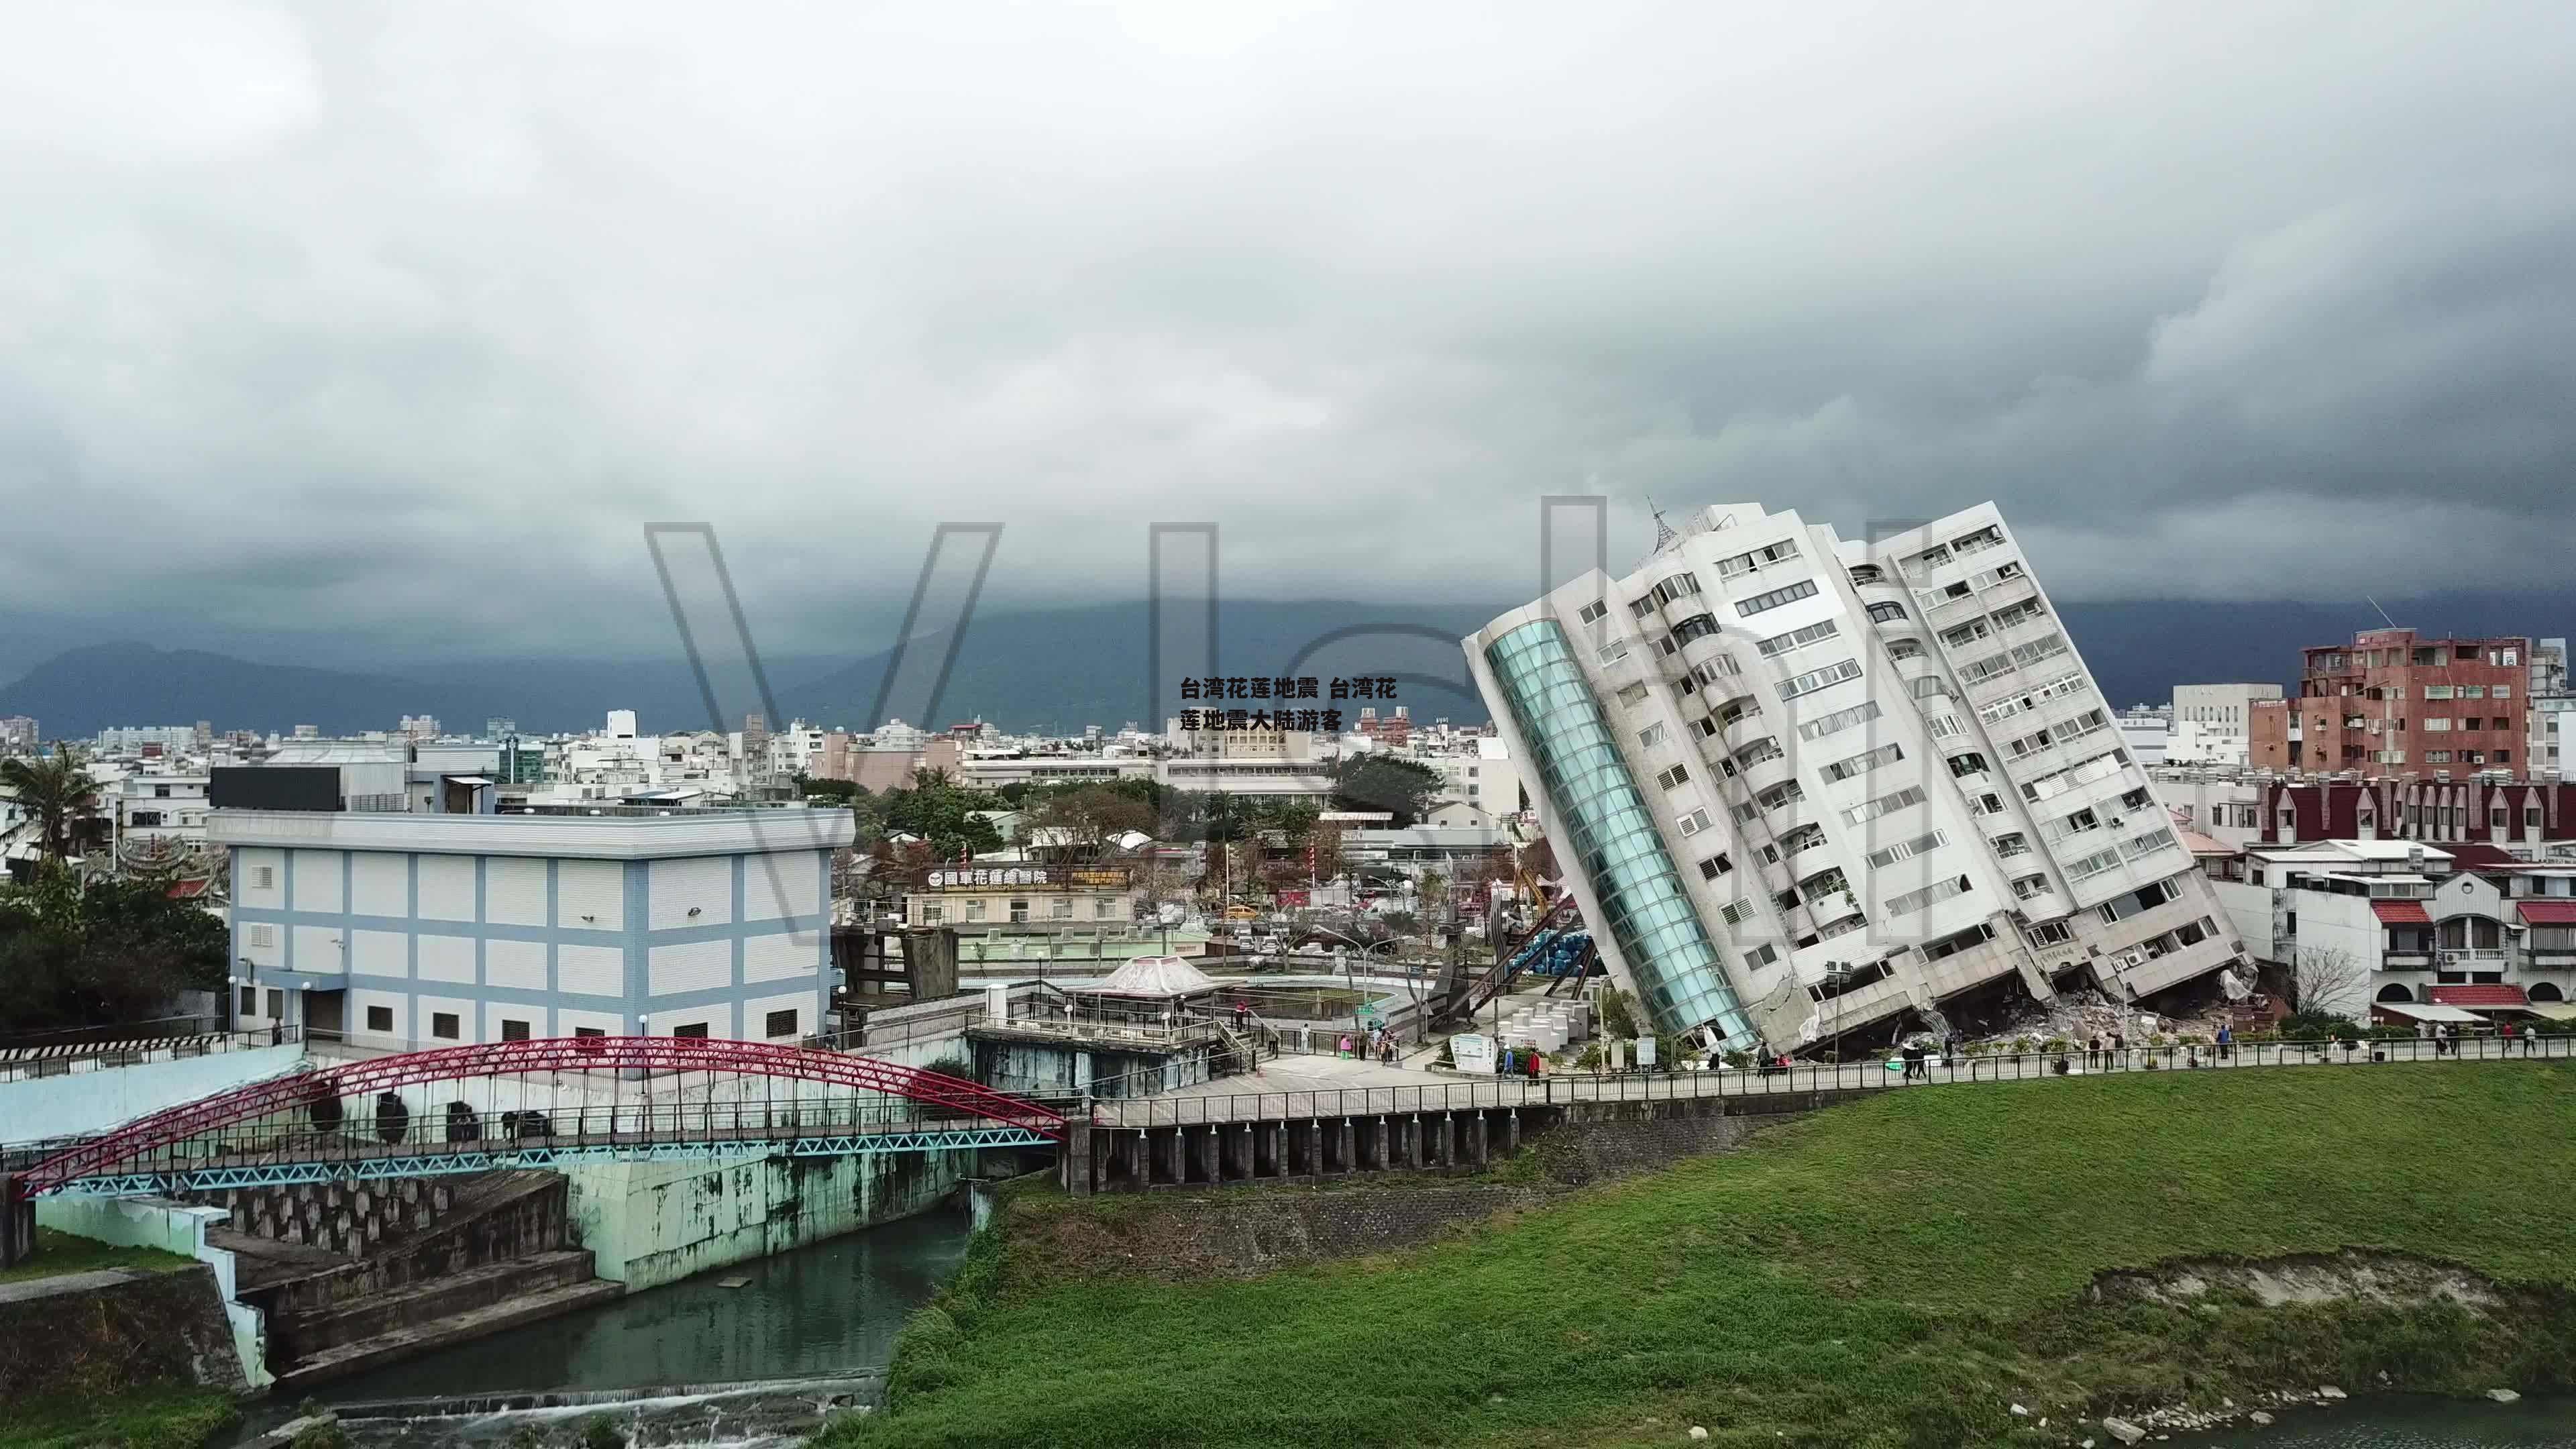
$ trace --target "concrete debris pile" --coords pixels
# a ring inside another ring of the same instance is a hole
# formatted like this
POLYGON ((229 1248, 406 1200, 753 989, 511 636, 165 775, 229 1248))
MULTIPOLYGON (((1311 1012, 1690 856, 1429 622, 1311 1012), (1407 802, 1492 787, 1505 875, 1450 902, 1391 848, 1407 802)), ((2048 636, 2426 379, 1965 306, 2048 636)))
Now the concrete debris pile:
MULTIPOLYGON (((2233 1019, 2225 1004, 2214 1005, 2199 1017, 2174 1017, 2126 1009, 2112 1004, 2094 989, 2062 992, 2052 1004, 2034 1005, 2004 1028, 1964 1036, 1970 1046, 2006 1052, 2025 1039, 2035 1044, 2057 1039, 2080 1045, 2098 1034, 2107 1039, 2117 1030, 2133 1047, 2149 1042, 2159 1033, 2181 1038, 2196 1036, 2213 1039, 2218 1028, 2233 1019)), ((1941 1046, 1939 1034, 1919 1031, 1902 1039, 1905 1045, 1941 1046)))

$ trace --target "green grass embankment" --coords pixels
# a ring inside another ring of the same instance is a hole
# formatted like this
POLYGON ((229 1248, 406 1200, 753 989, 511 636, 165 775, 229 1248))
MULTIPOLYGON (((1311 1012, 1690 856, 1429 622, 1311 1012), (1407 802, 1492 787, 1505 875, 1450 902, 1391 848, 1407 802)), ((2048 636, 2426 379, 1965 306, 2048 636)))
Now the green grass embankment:
POLYGON ((0 1272, 0 1283, 22 1282, 74 1273, 116 1268, 135 1268, 164 1273, 193 1265, 193 1259, 154 1248, 118 1246, 42 1227, 36 1229, 36 1250, 26 1261, 0 1272))
POLYGON ((1016 1274, 1005 1237, 980 1239, 951 1291, 908 1330, 893 1369, 889 1411, 830 1431, 830 1445, 1676 1444, 1697 1423, 1719 1444, 1848 1446, 2071 1442, 2069 1419, 2297 1384, 2458 1389, 2564 1383, 2576 1358, 2576 1212, 2576 1066, 2508 1064, 2155 1073, 1988 1088, 1902 1091, 1779 1126, 1749 1150, 1578 1193, 1452 1243, 1233 1282, 1016 1274), (2443 1303, 2342 1301, 2266 1308, 2233 1291, 2191 1308, 2089 1301, 2095 1274, 2189 1257, 2269 1258, 2351 1245, 2434 1257, 2516 1286, 2508 1304, 2480 1313, 2443 1303))
POLYGON ((198 1449, 241 1420, 231 1396, 216 1390, 175 1388, 124 1394, 105 1399, 78 1398, 11 1404, 6 1418, 0 1418, 0 1449, 179 1449, 198 1449))

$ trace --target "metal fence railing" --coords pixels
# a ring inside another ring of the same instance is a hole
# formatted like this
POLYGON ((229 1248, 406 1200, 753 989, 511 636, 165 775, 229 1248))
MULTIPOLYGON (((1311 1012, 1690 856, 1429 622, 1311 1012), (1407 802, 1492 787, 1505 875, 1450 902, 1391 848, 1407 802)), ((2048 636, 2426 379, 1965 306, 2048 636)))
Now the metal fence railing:
POLYGON ((143 1064, 300 1043, 304 1038, 299 1028, 283 1026, 253 1030, 0 1047, 0 1083, 93 1072, 143 1064))
POLYGON ((1835 1064, 1798 1064, 1790 1067, 1600 1073, 1552 1071, 1538 1078, 1472 1078, 1441 1084, 1248 1093, 1214 1093, 1095 1103, 1092 1118, 1096 1125, 1127 1128, 1605 1101, 1645 1101, 1846 1091, 1879 1091, 1926 1085, 2042 1080, 2144 1071, 2184 1071, 2245 1068, 2354 1067, 2422 1062, 2576 1059, 2576 1036, 2482 1037, 2442 1043, 2417 1038, 2332 1042, 2236 1043, 2221 1056, 2215 1047, 2178 1044, 2089 1053, 2083 1050, 1975 1055, 1920 1068, 1920 1076, 1890 1068, 1891 1057, 1835 1064))

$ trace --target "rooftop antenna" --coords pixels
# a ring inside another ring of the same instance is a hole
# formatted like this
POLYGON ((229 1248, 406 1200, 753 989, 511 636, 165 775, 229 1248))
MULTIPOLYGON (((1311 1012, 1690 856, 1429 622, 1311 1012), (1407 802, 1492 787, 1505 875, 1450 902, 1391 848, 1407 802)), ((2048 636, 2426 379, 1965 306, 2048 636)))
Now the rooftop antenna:
POLYGON ((2365 594, 2365 600, 2380 616, 2387 627, 2394 629, 2398 627, 2381 606, 2377 605, 2376 600, 2365 594))
POLYGON ((1669 527, 1660 509, 1654 503, 1649 493, 1647 500, 1651 514, 1656 524, 1656 535, 1653 552, 1660 553, 1679 541, 1679 536, 1669 527))

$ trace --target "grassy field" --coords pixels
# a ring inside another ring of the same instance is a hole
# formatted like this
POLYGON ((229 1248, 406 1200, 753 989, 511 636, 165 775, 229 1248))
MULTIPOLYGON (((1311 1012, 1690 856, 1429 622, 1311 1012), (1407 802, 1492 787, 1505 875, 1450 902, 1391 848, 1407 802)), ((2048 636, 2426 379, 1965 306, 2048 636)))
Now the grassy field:
MULTIPOLYGON (((1449 1244, 1244 1280, 1164 1284, 1098 1276, 1037 1281, 988 1233, 946 1297, 909 1328, 892 1376, 889 1412, 832 1431, 835 1445, 1671 1444, 1695 1423, 1734 1446, 2061 1444, 2070 1417, 2321 1383, 2467 1390, 2563 1383, 2576 1359, 2576 1213, 2576 1066, 2513 1064, 2154 1073, 1989 1088, 1902 1091, 1779 1126, 1748 1150, 1581 1192, 1449 1244), (2193 1255, 2267 1257, 2353 1246, 2423 1253, 2525 1288, 2510 1312, 2483 1317, 2445 1306, 2104 1306, 2086 1301, 2096 1273, 2193 1255)), ((1059 1199, 1018 1211, 1093 1211, 1059 1199)))
POLYGON ((36 1231, 36 1253, 25 1262, 0 1272, 0 1283, 26 1281, 65 1274, 112 1268, 140 1268, 155 1271, 170 1271, 190 1266, 195 1260, 157 1249, 115 1246, 91 1239, 40 1227, 36 1231))
POLYGON ((215 1390, 174 1389, 121 1395, 106 1401, 83 1399, 10 1404, 8 1414, 0 1420, 0 1449, 171 1449, 197 1449, 240 1421, 231 1396, 215 1390))

